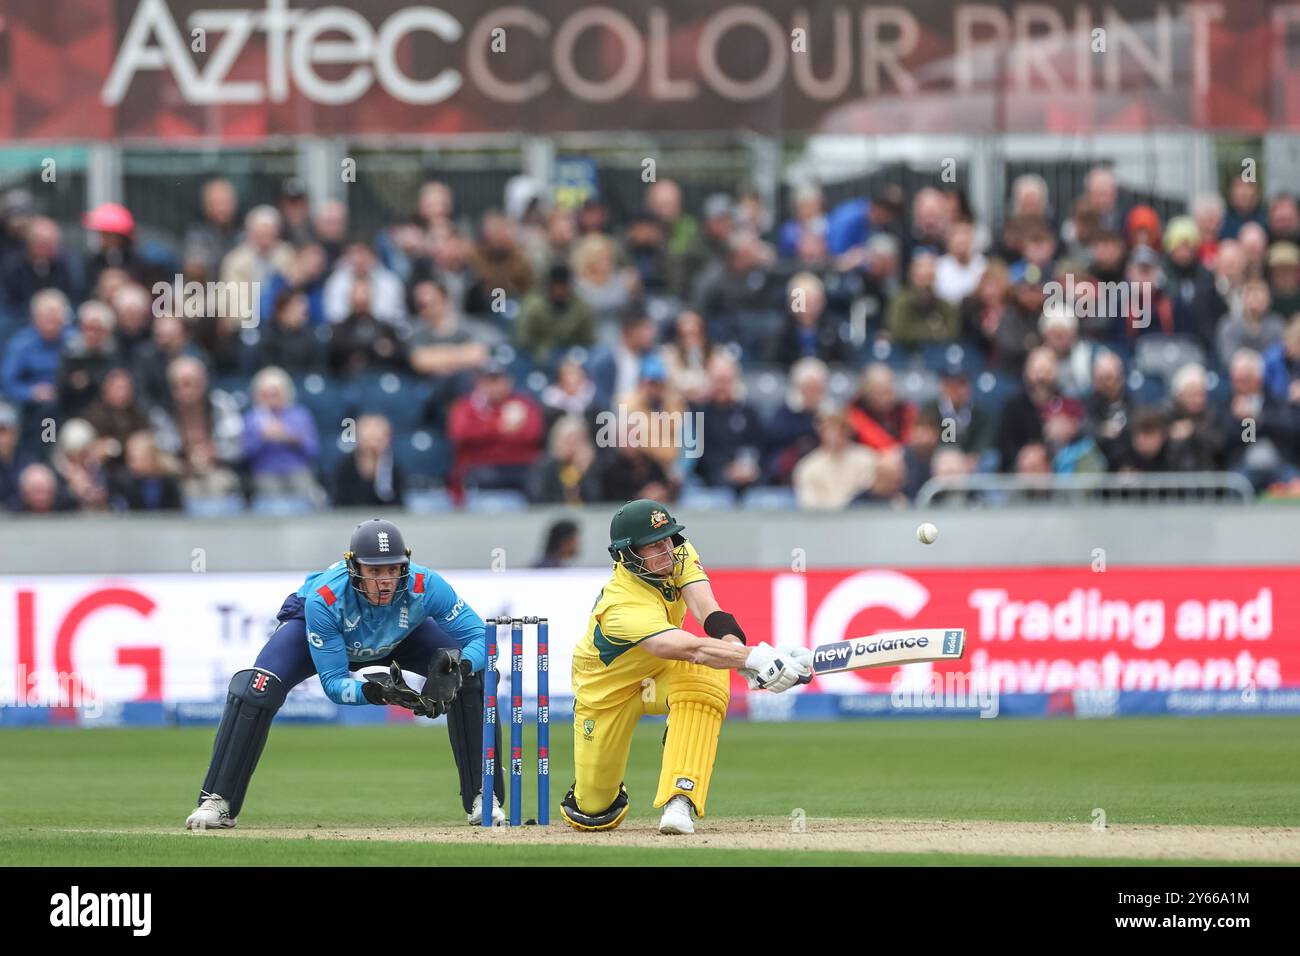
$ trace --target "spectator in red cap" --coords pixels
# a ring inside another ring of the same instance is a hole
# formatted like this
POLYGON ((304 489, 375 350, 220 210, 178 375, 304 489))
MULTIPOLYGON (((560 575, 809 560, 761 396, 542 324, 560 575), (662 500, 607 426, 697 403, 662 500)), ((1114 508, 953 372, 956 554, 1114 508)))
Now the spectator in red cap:
POLYGON ((103 203, 83 217, 83 227, 97 235, 97 247, 87 260, 85 268, 85 285, 92 290, 97 284, 101 272, 108 268, 122 269, 140 282, 146 278, 143 274, 144 265, 135 252, 134 243, 135 222, 131 212, 125 207, 116 203, 103 203))
POLYGON ((1162 247, 1163 231, 1159 215, 1152 207, 1144 205, 1134 206, 1126 218, 1125 229, 1130 247, 1145 246, 1157 250, 1162 247))

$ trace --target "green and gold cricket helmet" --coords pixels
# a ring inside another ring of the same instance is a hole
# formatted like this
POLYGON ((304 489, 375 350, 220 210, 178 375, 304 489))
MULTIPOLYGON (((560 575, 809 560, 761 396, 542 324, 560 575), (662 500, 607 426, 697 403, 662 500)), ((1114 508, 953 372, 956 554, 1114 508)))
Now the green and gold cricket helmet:
POLYGON ((622 564, 639 577, 650 579, 661 577, 648 573, 640 557, 632 550, 668 538, 672 539, 675 551, 673 573, 678 573, 685 560, 685 547, 684 526, 675 520, 666 506, 652 499, 636 499, 625 504, 615 514, 611 522, 609 553, 616 564, 622 564))

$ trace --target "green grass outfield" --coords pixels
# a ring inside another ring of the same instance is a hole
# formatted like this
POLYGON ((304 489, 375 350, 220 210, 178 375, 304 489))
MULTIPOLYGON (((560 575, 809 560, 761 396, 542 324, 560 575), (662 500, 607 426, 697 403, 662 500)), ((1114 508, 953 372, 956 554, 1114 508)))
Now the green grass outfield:
MULTIPOLYGON (((727 724, 703 829, 715 818, 785 820, 801 810, 810 820, 880 818, 1002 821, 1089 824, 1094 808, 1103 808, 1111 825, 1300 826, 1300 718, 1232 717, 1207 719, 1015 720, 727 724)), ((254 841, 181 831, 206 766, 213 728, 180 729, 8 730, 0 734, 0 864, 120 865, 127 864, 504 864, 949 864, 1024 863, 1025 858, 928 852, 914 854, 625 846, 425 843, 261 837, 254 841), (169 829, 176 834, 111 832, 169 829)), ((441 726, 419 724, 363 727, 281 726, 274 728, 241 816, 241 827, 465 827, 446 732, 441 726)), ((646 722, 639 728, 626 781, 633 800, 629 822, 650 823, 663 724, 646 722)), ((552 751, 552 802, 556 805, 571 781, 571 739, 556 726, 552 751)), ((525 815, 535 812, 533 750, 525 746, 525 815)), ((1034 863, 1114 863, 1123 861, 1040 857, 1034 863)))

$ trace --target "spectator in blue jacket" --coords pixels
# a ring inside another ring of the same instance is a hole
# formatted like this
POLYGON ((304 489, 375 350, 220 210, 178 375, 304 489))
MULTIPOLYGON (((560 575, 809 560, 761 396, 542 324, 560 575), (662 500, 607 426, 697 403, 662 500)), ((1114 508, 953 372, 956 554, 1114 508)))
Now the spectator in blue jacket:
POLYGON ((282 369, 271 365, 257 373, 252 382, 252 407, 245 413, 244 432, 244 449, 255 495, 305 497, 318 507, 324 504, 324 493, 314 477, 314 467, 319 451, 319 439, 313 419, 307 409, 295 403, 295 391, 291 377, 282 369))
POLYGON ((57 382, 63 348, 70 335, 67 325, 69 314, 69 303, 64 293, 56 289, 46 289, 33 296, 30 324, 16 333, 6 346, 3 359, 0 363, 0 395, 22 408, 23 436, 30 447, 40 433, 42 419, 58 417, 58 397, 57 382))
POLYGON ((57 396, 56 383, 62 349, 68 337, 69 301, 60 290, 43 290, 33 297, 30 323, 14 335, 7 345, 0 371, 0 387, 9 400, 19 403, 35 403, 52 402, 57 396))
POLYGON ((1300 313, 1292 316, 1286 326, 1281 340, 1268 348, 1263 354, 1265 366, 1264 376, 1267 390, 1274 398, 1292 405, 1300 405, 1300 313))
POLYGON ((778 231, 777 252, 781 258, 794 258, 800 240, 805 233, 810 231, 818 235, 825 236, 827 232, 827 220, 822 192, 816 183, 804 183, 795 190, 793 200, 793 216, 784 222, 778 231))

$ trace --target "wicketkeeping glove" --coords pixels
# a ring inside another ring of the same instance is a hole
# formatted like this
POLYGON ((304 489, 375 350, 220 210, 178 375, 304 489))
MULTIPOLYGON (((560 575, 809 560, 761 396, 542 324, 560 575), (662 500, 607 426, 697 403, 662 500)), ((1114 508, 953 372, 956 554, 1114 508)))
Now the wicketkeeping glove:
POLYGON ((440 702, 427 697, 412 689, 404 680, 400 666, 397 662, 392 662, 389 673, 385 675, 369 673, 365 675, 367 683, 363 685, 363 693, 368 701, 374 704, 388 704, 398 706, 411 710, 418 716, 438 717, 445 713, 445 706, 440 702))
POLYGON ((427 679, 420 696, 441 705, 443 712, 454 701, 463 683, 464 673, 460 648, 444 649, 440 648, 434 654, 430 664, 427 679))

